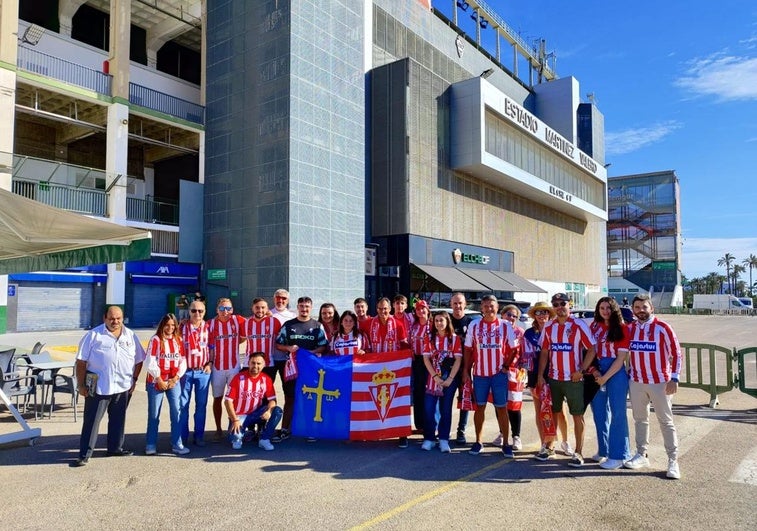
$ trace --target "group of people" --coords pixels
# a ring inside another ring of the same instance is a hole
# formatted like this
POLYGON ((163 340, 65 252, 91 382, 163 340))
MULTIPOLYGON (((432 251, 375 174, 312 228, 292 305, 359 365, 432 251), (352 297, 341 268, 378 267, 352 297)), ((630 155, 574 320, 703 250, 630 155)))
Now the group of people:
MULTIPOLYGON (((300 348, 318 355, 348 355, 405 350, 412 352, 412 395, 414 432, 423 434, 422 450, 451 452, 450 441, 464 446, 469 408, 474 410, 475 441, 468 452, 475 455, 483 451, 482 435, 487 403, 493 402, 500 433, 494 442, 508 459, 520 450, 522 388, 531 389, 541 446, 535 457, 540 460, 553 458, 558 441, 545 433, 540 417, 542 389, 548 385, 552 399, 552 412, 562 439, 560 448, 569 458, 568 465, 583 466, 584 414, 590 401, 598 436, 598 453, 592 458, 606 469, 647 467, 649 404, 653 403, 668 453, 668 477, 678 479, 677 438, 671 408, 681 363, 680 348, 672 328, 655 317, 650 297, 639 294, 633 301, 634 323, 624 323, 616 300, 604 296, 597 304, 594 323, 588 324, 570 315, 570 300, 564 292, 552 296, 551 303, 537 302, 528 311, 534 326, 524 331, 516 325, 521 311, 513 304, 500 308, 493 294, 482 297, 480 317, 467 314, 465 295, 456 292, 450 299, 451 311, 432 312, 427 302, 419 298, 409 313, 404 295, 378 299, 375 318, 368 315, 368 301, 359 297, 341 316, 332 302, 321 305, 316 319, 311 316, 313 304, 309 297, 299 297, 295 312, 289 309, 289 292, 276 290, 272 309, 264 298, 254 298, 249 319, 236 315, 230 298, 220 298, 215 306, 216 316, 206 321, 205 301, 195 298, 189 305, 189 318, 182 321, 170 313, 163 316, 145 351, 132 331, 123 326, 123 311, 117 306, 108 307, 103 324, 87 333, 78 347, 76 370, 80 394, 85 397, 85 411, 77 466, 85 465, 91 457, 101 419, 108 412, 107 455, 133 455, 123 447, 126 406, 143 367, 147 374, 148 413, 145 454, 157 454, 158 425, 164 395, 170 408, 171 450, 179 456, 190 452, 189 416, 194 395, 192 443, 204 447, 207 401, 211 391, 216 441, 227 437, 235 450, 255 438, 259 447, 267 451, 291 436, 295 384, 291 362, 300 348), (631 455, 625 405, 629 389, 636 430, 636 455, 631 455), (460 408, 455 437, 451 438, 455 396, 473 406, 460 408), (567 411, 573 419, 576 449, 567 442, 567 411), (279 407, 273 383, 280 376, 284 395, 283 407, 279 407), (587 400, 586 392, 589 382, 599 389, 587 400), (228 418, 227 436, 221 424, 224 408, 228 418)), ((407 437, 402 437, 398 446, 408 447, 407 437)))

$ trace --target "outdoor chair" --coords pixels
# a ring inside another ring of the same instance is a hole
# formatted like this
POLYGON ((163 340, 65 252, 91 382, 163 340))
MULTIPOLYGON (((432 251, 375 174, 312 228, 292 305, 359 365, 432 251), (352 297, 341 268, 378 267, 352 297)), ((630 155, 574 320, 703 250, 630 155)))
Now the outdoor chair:
POLYGON ((8 350, 0 351, 0 371, 2 371, 4 378, 12 376, 14 372, 14 360, 15 348, 13 348, 8 350))
POLYGON ((73 409, 74 422, 77 422, 77 410, 78 392, 75 371, 73 375, 61 374, 59 373, 54 376, 49 391, 51 399, 50 408, 50 417, 55 408, 55 393, 64 393, 70 395, 71 399, 71 405, 73 409))
POLYGON ((19 401, 22 396, 24 399, 24 412, 27 408, 30 398, 33 398, 35 420, 38 419, 36 391, 36 378, 32 376, 18 376, 14 374, 7 375, 4 371, 0 370, 0 383, 3 391, 10 401, 14 396, 16 400, 16 409, 19 409, 19 401))

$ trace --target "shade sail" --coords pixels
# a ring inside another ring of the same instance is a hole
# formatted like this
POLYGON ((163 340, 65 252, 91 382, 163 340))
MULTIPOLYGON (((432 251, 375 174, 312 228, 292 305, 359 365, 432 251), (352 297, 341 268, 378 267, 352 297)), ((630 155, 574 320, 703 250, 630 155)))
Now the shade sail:
POLYGON ((490 291, 494 291, 511 292, 520 291, 517 287, 496 275, 492 271, 486 270, 482 270, 470 268, 457 268, 463 273, 471 277, 478 282, 488 287, 490 291))
POLYGON ((54 207, 14 194, 8 190, 0 189, 0 274, 62 269, 79 266, 147 259, 151 256, 150 232, 88 217, 54 207))
POLYGON ((481 284, 470 277, 464 274, 456 268, 439 266, 413 264, 413 265, 444 286, 446 286, 450 291, 473 292, 482 292, 489 291, 488 287, 481 284))
POLYGON ((517 289, 515 291, 519 292, 546 293, 548 292, 524 278, 512 272, 492 271, 493 274, 503 279, 509 283, 515 285, 517 289))

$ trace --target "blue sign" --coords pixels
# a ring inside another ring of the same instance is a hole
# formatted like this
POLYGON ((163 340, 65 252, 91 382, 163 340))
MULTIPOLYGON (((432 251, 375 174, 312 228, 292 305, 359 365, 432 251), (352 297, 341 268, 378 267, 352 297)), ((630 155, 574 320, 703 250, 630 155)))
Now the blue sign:
POLYGON ((10 297, 15 297, 16 293, 16 285, 8 285, 8 290, 7 296, 10 297))

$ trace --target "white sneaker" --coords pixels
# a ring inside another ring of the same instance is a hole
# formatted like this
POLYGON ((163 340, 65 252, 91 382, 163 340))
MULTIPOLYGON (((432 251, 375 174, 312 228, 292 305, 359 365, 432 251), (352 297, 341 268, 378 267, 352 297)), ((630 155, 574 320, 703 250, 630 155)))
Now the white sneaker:
POLYGON ((591 459, 601 465, 603 463, 607 460, 607 458, 597 453, 598 454, 594 454, 591 459))
POLYGON ((502 447, 503 443, 503 437, 501 433, 499 433, 492 442, 493 445, 498 447, 502 447))
POLYGON ((232 442, 232 449, 236 450, 240 450, 242 448, 243 442, 241 439, 234 439, 232 442))
POLYGON ((561 449, 563 453, 567 456, 571 456, 575 453, 572 447, 568 441, 563 441, 560 446, 561 449))
POLYGON ((680 479, 681 477, 679 466, 676 459, 669 459, 668 467, 667 470, 666 477, 672 479, 680 479))
POLYGON ((638 469, 650 466, 649 465, 649 460, 645 454, 636 453, 632 458, 622 464, 624 467, 630 469, 638 469))
POLYGON ((265 439, 261 439, 258 443, 259 448, 261 448, 267 451, 271 451, 274 450, 274 447, 270 440, 265 439))
POLYGON ((421 449, 425 451, 429 451, 433 448, 434 444, 434 441, 426 440, 422 443, 421 449))
POLYGON ((600 468, 608 470, 613 470, 621 468, 623 465, 623 461, 619 459, 612 459, 606 458, 601 462, 599 464, 600 468))
POLYGON ((145 455, 156 455, 157 453, 156 446, 153 446, 149 445, 151 446, 146 446, 145 453, 145 455))
POLYGON ((520 437, 518 436, 513 436, 512 446, 514 451, 521 451, 522 449, 522 442, 520 437))
POLYGON ((441 453, 451 453, 451 449, 448 441, 446 440, 440 440, 439 443, 441 453))
POLYGON ((176 446, 172 447, 172 451, 174 454, 181 455, 185 455, 190 453, 189 449, 182 445, 178 446, 176 446))

